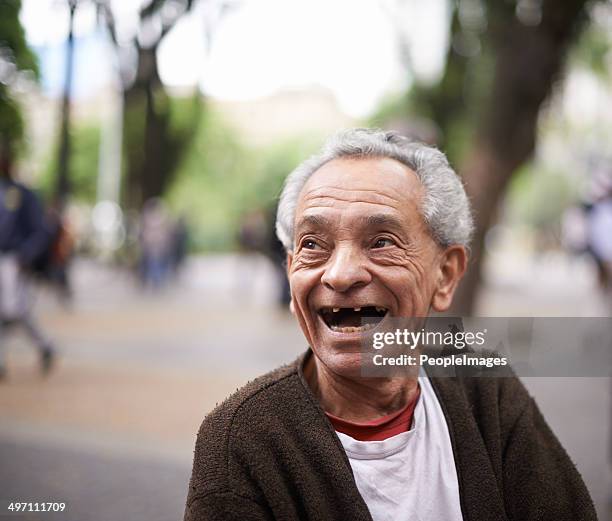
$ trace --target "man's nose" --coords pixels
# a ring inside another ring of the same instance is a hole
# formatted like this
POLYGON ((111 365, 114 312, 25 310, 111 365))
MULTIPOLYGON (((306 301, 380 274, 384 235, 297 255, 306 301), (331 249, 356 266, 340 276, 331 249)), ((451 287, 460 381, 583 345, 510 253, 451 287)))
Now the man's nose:
POLYGON ((345 292, 354 287, 358 287, 368 284, 372 278, 370 272, 366 269, 365 260, 357 248, 347 246, 343 247, 337 247, 331 257, 321 278, 321 282, 328 288, 340 292, 345 292))

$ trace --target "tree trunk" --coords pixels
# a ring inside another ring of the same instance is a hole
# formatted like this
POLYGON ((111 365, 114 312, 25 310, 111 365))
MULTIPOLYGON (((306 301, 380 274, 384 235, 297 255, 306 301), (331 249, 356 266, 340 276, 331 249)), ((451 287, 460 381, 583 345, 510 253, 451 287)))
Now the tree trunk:
POLYGON ((176 121, 171 125, 173 106, 158 73, 155 48, 147 49, 140 48, 139 53, 137 78, 134 83, 124 91, 124 122, 125 180, 123 201, 127 208, 140 210, 144 202, 153 197, 160 197, 168 187, 180 161, 196 134, 202 109, 200 94, 196 91, 194 95, 194 104, 188 118, 182 119, 179 126, 176 121))
POLYGON ((76 7, 76 2, 72 0, 69 3, 69 27, 68 36, 66 44, 66 61, 64 90, 62 98, 61 113, 60 142, 59 146, 58 161, 57 181, 55 193, 56 200, 60 208, 64 207, 70 191, 70 165, 71 143, 70 125, 71 115, 71 97, 73 73, 74 41, 74 18, 76 7))
POLYGON ((452 307, 456 315, 471 315, 474 310, 476 291, 481 279, 484 240, 513 173, 530 158, 535 148, 538 116, 542 104, 549 95, 560 72, 568 47, 585 17, 585 0, 545 0, 542 5, 542 17, 540 23, 534 26, 523 25, 515 16, 508 18, 508 13, 492 13, 489 21, 491 37, 497 56, 492 89, 473 144, 470 148, 460 170, 474 210, 476 227, 471 260, 467 274, 460 286, 452 307))
POLYGON ((128 208, 139 209, 147 199, 162 195, 168 179, 166 153, 170 153, 168 140, 169 100, 158 74, 155 48, 149 49, 140 48, 136 80, 124 93, 124 125, 126 129, 126 159, 125 202, 128 208))

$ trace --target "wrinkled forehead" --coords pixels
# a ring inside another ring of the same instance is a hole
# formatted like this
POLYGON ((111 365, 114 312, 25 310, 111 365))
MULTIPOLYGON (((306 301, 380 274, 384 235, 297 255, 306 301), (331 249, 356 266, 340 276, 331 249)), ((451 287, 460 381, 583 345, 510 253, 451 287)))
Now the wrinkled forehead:
POLYGON ((424 190, 415 172, 400 162, 390 158, 374 158, 352 159, 337 159, 329 162, 313 173, 301 191, 296 208, 295 222, 296 226, 307 216, 329 214, 346 217, 352 215, 359 219, 371 215, 385 215, 394 216, 397 220, 409 222, 417 218, 424 190))

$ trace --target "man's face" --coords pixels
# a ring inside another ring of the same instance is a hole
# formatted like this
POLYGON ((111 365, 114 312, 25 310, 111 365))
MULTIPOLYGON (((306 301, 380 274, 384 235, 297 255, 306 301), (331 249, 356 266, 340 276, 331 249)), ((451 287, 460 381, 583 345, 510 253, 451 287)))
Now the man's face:
POLYGON ((434 295, 448 279, 444 274, 445 254, 431 237, 419 211, 424 190, 415 173, 401 163, 389 158, 368 158, 364 159, 337 159, 324 165, 312 175, 303 188, 297 204, 295 220, 294 250, 288 257, 288 274, 291 287, 293 310, 310 345, 321 362, 329 369, 338 373, 353 373, 359 367, 361 343, 370 332, 361 325, 363 317, 425 317, 433 303, 436 308, 434 295))

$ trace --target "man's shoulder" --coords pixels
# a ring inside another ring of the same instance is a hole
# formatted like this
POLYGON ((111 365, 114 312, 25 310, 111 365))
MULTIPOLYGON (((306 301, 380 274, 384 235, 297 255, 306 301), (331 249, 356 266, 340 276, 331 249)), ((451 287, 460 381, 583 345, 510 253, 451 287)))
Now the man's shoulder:
POLYGON ((288 408, 291 404, 297 407, 296 396, 304 397, 304 390, 298 372, 302 356, 291 363, 279 367, 249 382, 242 387, 238 389, 206 415, 199 429, 196 446, 196 460, 198 456, 199 447, 207 452, 215 451, 225 458, 232 438, 248 431, 250 437, 254 437, 258 431, 265 432, 267 428, 266 424, 278 417, 290 415, 288 408))
POLYGON ((231 424, 236 420, 236 416, 254 408, 259 408, 263 402, 269 401, 273 402, 283 391, 279 388, 289 385, 294 385, 299 380, 298 369, 301 359, 300 357, 294 361, 281 366, 248 382, 243 386, 235 391, 228 397, 214 408, 204 419, 199 433, 205 435, 215 425, 224 431, 230 428, 231 424))
MULTIPOLYGON (((291 421, 291 411, 299 407, 299 397, 304 397, 305 393, 298 372, 301 357, 291 363, 280 367, 249 382, 218 405, 205 417, 198 432, 195 449, 192 479, 190 487, 190 496, 242 488, 236 479, 238 462, 244 454, 266 445, 265 441, 283 429, 283 425, 291 421)), ((252 492, 244 490, 243 495, 250 496, 252 492)))

